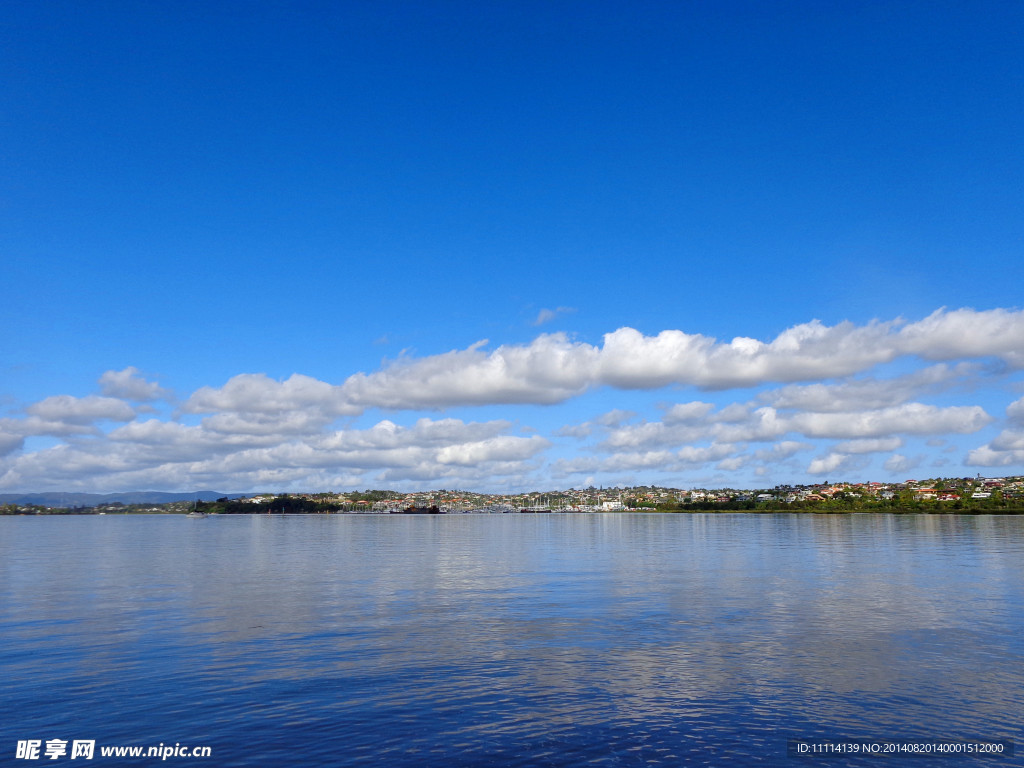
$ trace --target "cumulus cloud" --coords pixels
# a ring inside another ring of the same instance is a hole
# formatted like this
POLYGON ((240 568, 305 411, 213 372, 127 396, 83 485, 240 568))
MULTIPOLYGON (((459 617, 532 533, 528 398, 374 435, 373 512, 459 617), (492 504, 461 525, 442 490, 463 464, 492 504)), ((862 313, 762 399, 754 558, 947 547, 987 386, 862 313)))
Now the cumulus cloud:
POLYGON ((111 370, 104 373, 99 380, 102 395, 113 398, 118 398, 138 402, 145 402, 171 398, 171 392, 159 386, 156 382, 148 381, 140 376, 137 368, 130 366, 120 371, 111 370))
POLYGON ((565 425, 559 428, 555 431, 555 435, 561 437, 569 437, 579 439, 584 439, 592 435, 594 431, 594 425, 590 423, 584 423, 575 425, 565 425))
POLYGON ((754 453, 755 458, 762 461, 771 462, 776 462, 790 457, 801 451, 809 450, 814 447, 810 444, 805 442, 795 441, 782 441, 764 449, 762 449, 754 453))
POLYGON ((994 451, 1024 451, 1024 430, 1019 429, 1003 430, 996 438, 991 441, 990 446, 994 451))
POLYGON ((0 457, 7 455, 21 449, 24 444, 24 436, 0 429, 0 457))
POLYGON ((673 405, 667 409, 662 420, 667 424, 698 423, 706 419, 715 407, 711 403, 701 402, 689 402, 673 405))
POLYGON ((548 445, 548 441, 538 436, 524 437, 503 436, 472 443, 447 446, 437 452, 436 459, 438 463, 446 465, 456 465, 477 466, 485 462, 500 461, 520 461, 530 458, 548 445))
POLYGON ((991 356, 1001 359, 1015 368, 1024 367, 1024 310, 995 309, 981 312, 966 308, 950 311, 943 307, 919 322, 908 324, 899 331, 893 345, 904 354, 917 355, 928 360, 974 359, 991 356))
POLYGON ((1006 409, 1007 421, 1011 427, 1002 431, 988 444, 969 451, 966 461, 967 465, 976 466, 1001 467, 1024 464, 1024 397, 1011 403, 1006 409))
POLYGON ((136 410, 122 400, 93 395, 79 398, 66 395, 59 395, 46 398, 25 408, 26 417, 0 419, 0 432, 18 436, 22 438, 30 436, 48 436, 65 437, 76 435, 100 433, 97 422, 127 422, 136 418, 136 410))
POLYGON ((1015 401, 1008 406, 1006 410, 1007 417, 1010 422, 1019 425, 1024 426, 1024 397, 1015 401))
MULTIPOLYGON (((147 404, 173 395, 131 367, 102 374, 97 395, 47 397, 0 421, 0 487, 166 487, 227 484, 227 489, 361 479, 454 482, 502 478, 510 484, 540 470, 549 444, 543 435, 512 430, 510 422, 423 418, 407 426, 379 417, 375 425, 362 429, 342 428, 372 409, 433 411, 455 407, 530 404, 552 406, 602 387, 624 391, 690 386, 707 392, 702 398, 664 404, 655 418, 620 407, 637 404, 622 397, 618 407, 581 424, 563 426, 552 434, 579 439, 586 456, 564 458, 547 468, 560 474, 674 473, 712 466, 720 478, 764 470, 768 464, 796 467, 795 453, 823 449, 805 471, 816 474, 854 471, 877 454, 903 449, 906 439, 977 433, 994 422, 988 411, 970 400, 949 406, 950 392, 971 393, 996 371, 1024 367, 1024 313, 1018 310, 940 310, 915 323, 900 319, 828 326, 816 320, 791 327, 770 340, 740 336, 727 341, 674 328, 650 335, 632 328, 618 328, 593 345, 560 333, 541 334, 528 343, 487 348, 487 342, 424 357, 403 356, 374 370, 331 383, 297 373, 281 381, 260 373, 238 374, 222 385, 199 387, 169 419, 140 417, 157 411, 147 404), (921 369, 887 379, 874 376, 874 367, 898 360, 921 369), (34 436, 58 437, 62 444, 25 453, 34 436), (716 390, 760 388, 731 402, 716 390), (921 401, 941 391, 945 401, 941 406, 921 401)), ((1024 464, 1024 397, 1008 405, 1003 431, 967 455, 968 464, 999 467, 1024 464)), ((895 453, 886 464, 900 471, 914 460, 895 453)))
POLYGON ((976 432, 991 422, 992 418, 979 406, 961 406, 941 407, 916 403, 910 403, 899 406, 860 412, 832 413, 799 413, 786 420, 790 428, 808 437, 838 438, 865 438, 889 436, 899 434, 927 435, 952 432, 964 434, 976 432))
POLYGON ((859 454, 881 452, 889 452, 902 447, 904 441, 901 437, 896 436, 885 438, 871 438, 857 439, 843 442, 835 446, 835 451, 842 453, 853 454, 859 454))
POLYGON ((575 308, 560 306, 553 310, 545 308, 541 309, 538 314, 532 325, 539 326, 552 321, 560 315, 575 312, 575 308))
POLYGON ((844 453, 862 453, 891 450, 901 445, 899 435, 922 435, 975 432, 992 422, 991 417, 979 406, 959 406, 941 407, 916 403, 908 403, 900 406, 857 412, 824 413, 810 412, 785 413, 770 407, 751 408, 730 407, 717 412, 693 408, 693 417, 681 421, 674 407, 666 410, 666 420, 623 425, 609 430, 600 447, 605 450, 628 450, 647 449, 713 440, 721 443, 758 442, 774 441, 791 434, 808 438, 827 438, 849 440, 844 453))
POLYGON ((80 398, 64 395, 49 397, 26 408, 27 413, 49 422, 60 422, 79 425, 90 424, 100 420, 107 420, 124 422, 132 420, 137 415, 131 406, 119 399, 92 395, 80 398))
POLYGON ((706 447, 701 447, 687 446, 679 450, 677 454, 683 463, 690 464, 703 464, 707 462, 723 460, 731 456, 738 450, 743 450, 743 447, 738 448, 732 445, 714 443, 706 447))
POLYGON ((396 409, 438 408, 455 405, 514 404, 524 403, 551 404, 562 402, 585 391, 591 384, 598 351, 589 345, 572 342, 563 334, 541 335, 527 346, 502 346, 488 354, 481 349, 487 342, 482 341, 466 349, 418 359, 401 359, 372 374, 355 374, 342 385, 342 390, 350 402, 357 406, 396 409))
POLYGON ((848 461, 850 457, 845 454, 832 452, 823 457, 813 459, 807 469, 808 473, 814 475, 820 475, 833 473, 843 467, 848 461))
POLYGON ((310 434, 317 432, 323 426, 334 419, 334 415, 315 409, 308 410, 294 410, 272 413, 247 413, 229 412, 219 413, 202 420, 203 426, 214 432, 227 434, 280 436, 310 434))
POLYGON ((481 479, 488 476, 517 475, 522 479, 535 467, 535 458, 549 446, 548 440, 536 435, 525 437, 508 434, 509 422, 465 422, 454 419, 421 419, 408 428, 386 420, 366 429, 343 429, 319 434, 276 438, 216 432, 205 425, 189 426, 152 419, 123 426, 102 438, 88 438, 4 460, 0 474, 0 487, 64 488, 90 490, 148 487, 183 488, 200 486, 239 489, 272 486, 322 487, 332 479, 374 478, 378 480, 419 477, 433 481, 481 479))
POLYGON ((916 457, 910 458, 901 454, 893 454, 884 462, 883 467, 887 472, 894 474, 902 474, 914 469, 920 465, 921 461, 921 457, 916 457))
MULTIPOLYGON (((542 334, 526 345, 503 345, 487 353, 485 340, 461 350, 419 358, 403 357, 374 372, 354 374, 338 386, 297 374, 280 383, 262 374, 239 374, 221 388, 202 387, 182 407, 188 413, 274 414, 298 408, 315 409, 326 419, 359 413, 367 408, 430 409, 462 405, 559 403, 602 385, 625 389, 650 389, 671 385, 691 385, 709 390, 842 377, 909 354, 932 358, 997 356, 1010 363, 1020 363, 1018 331, 1021 313, 1008 311, 940 310, 918 323, 904 325, 902 319, 859 326, 846 322, 830 327, 816 321, 794 326, 767 343, 743 336, 724 343, 710 337, 670 329, 650 337, 628 327, 606 334, 600 347, 572 340, 564 333, 542 334), (950 338, 954 333, 981 334, 996 330, 1010 335, 975 345, 950 338)), ((762 398, 773 407, 827 412, 893 406, 907 401, 924 388, 941 386, 974 370, 963 366, 940 365, 891 381, 862 380, 835 385, 815 384, 785 387, 762 398)), ((156 397, 162 390, 138 377, 136 369, 130 368, 101 377, 105 391, 136 400, 156 397)), ((680 405, 666 420, 685 420, 707 405, 680 405)), ((237 428, 250 428, 243 417, 237 428)), ((265 428, 266 418, 251 427, 265 428)))
POLYGON ((724 344, 710 337, 670 329, 650 338, 631 328, 623 328, 605 336, 600 359, 599 377, 602 382, 622 389, 647 389, 681 383, 690 384, 707 389, 721 389, 752 386, 766 381, 793 381, 847 375, 893 359, 898 354, 883 343, 893 324, 876 322, 859 328, 848 322, 830 328, 815 320, 786 330, 770 343, 740 336, 724 344))
POLYGON ((335 415, 352 415, 359 412, 346 399, 340 387, 300 374, 294 374, 284 381, 277 381, 263 374, 241 374, 231 378, 222 388, 202 387, 190 396, 181 409, 187 413, 230 412, 276 414, 301 408, 312 409, 335 415))
POLYGON ((735 471, 743 467, 750 461, 751 457, 747 456, 734 456, 722 460, 716 465, 716 469, 727 471, 735 471))
POLYGON ((340 417, 357 415, 362 409, 351 404, 340 386, 333 385, 305 375, 294 374, 284 381, 278 381, 263 374, 241 374, 232 378, 221 388, 202 387, 191 395, 181 407, 182 412, 193 414, 214 414, 204 419, 204 425, 215 432, 255 435, 284 435, 313 434, 340 417))
POLYGON ((991 467, 1001 467, 1024 464, 1024 450, 996 450, 990 445, 985 445, 969 451, 965 463, 970 466, 991 467))
POLYGON ((713 444, 709 446, 686 446, 676 451, 664 450, 652 450, 625 452, 619 452, 606 457, 581 457, 573 459, 560 459, 553 463, 553 471, 556 477, 566 477, 579 474, 588 474, 596 472, 617 473, 643 470, 661 472, 678 472, 701 467, 711 463, 736 461, 744 448, 731 445, 713 444))
POLYGON ((807 468, 808 475, 834 475, 838 473, 849 473, 861 470, 868 465, 865 457, 835 452, 831 452, 824 456, 814 459, 807 468))
MULTIPOLYGON (((878 365, 909 356, 945 361, 994 357, 1016 367, 1024 366, 1024 312, 1007 310, 940 310, 913 324, 903 320, 875 321, 859 326, 847 321, 830 327, 816 320, 789 328, 768 342, 741 336, 726 342, 705 335, 667 329, 651 337, 626 326, 605 335, 601 346, 570 340, 566 334, 545 334, 524 345, 504 345, 487 353, 485 340, 465 349, 419 358, 403 358, 375 372, 354 374, 340 386, 349 402, 357 407, 410 408, 441 408, 457 405, 529 403, 550 404, 562 402, 600 385, 621 389, 652 389, 673 385, 686 385, 711 390, 757 386, 761 384, 827 380, 862 373, 878 365)), ((851 383, 839 391, 813 387, 779 392, 777 407, 822 408, 883 407, 907 401, 916 387, 937 386, 968 371, 961 367, 938 366, 900 381, 851 383)))
POLYGON ((621 409, 615 409, 602 415, 596 419, 596 423, 608 427, 616 427, 637 417, 636 411, 621 409))
POLYGON ((761 395, 758 399, 777 408, 821 412, 825 413, 869 409, 878 409, 902 404, 927 393, 940 391, 977 372, 977 364, 962 363, 954 366, 939 364, 902 376, 889 379, 866 378, 849 380, 831 384, 819 383, 804 385, 788 385, 761 395))

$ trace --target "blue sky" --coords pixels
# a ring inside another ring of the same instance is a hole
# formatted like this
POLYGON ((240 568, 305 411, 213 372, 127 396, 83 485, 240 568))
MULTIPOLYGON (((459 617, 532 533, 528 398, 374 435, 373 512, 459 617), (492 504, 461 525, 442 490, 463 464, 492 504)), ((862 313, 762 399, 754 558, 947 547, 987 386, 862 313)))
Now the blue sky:
POLYGON ((1024 7, 1015 2, 755 3, 288 3, 14 2, 1 9, 0 246, 6 288, 0 313, 0 490, 305 490, 463 488, 492 491, 625 484, 762 487, 779 483, 1024 473, 1024 316, 1021 299, 1024 178, 1024 7))

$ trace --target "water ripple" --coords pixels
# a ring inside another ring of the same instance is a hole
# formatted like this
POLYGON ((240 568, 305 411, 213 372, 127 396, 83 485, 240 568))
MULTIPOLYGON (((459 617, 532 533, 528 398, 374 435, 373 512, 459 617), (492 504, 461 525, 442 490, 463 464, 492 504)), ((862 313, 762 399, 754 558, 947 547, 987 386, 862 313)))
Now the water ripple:
POLYGON ((990 517, 735 515, 559 515, 375 519, 371 517, 206 519, 200 536, 195 522, 175 517, 0 519, 0 666, 6 741, 28 738, 96 738, 100 744, 192 743, 213 746, 216 765, 573 766, 787 765, 787 737, 915 738, 1024 737, 1024 519, 990 517))

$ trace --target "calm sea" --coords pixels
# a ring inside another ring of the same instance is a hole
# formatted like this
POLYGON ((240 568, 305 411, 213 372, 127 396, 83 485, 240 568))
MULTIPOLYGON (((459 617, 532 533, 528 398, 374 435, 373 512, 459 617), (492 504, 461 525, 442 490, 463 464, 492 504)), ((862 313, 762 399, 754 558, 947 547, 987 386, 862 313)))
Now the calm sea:
POLYGON ((103 745, 209 745, 211 758, 168 758, 166 764, 217 766, 601 766, 1024 765, 1024 517, 977 516, 556 514, 468 516, 248 516, 196 519, 174 516, 0 517, 0 764, 149 764, 160 760, 101 757, 103 745), (827 738, 885 740, 1008 739, 1018 746, 1013 758, 787 758, 787 738, 827 738), (16 760, 19 740, 95 740, 95 759, 16 760))

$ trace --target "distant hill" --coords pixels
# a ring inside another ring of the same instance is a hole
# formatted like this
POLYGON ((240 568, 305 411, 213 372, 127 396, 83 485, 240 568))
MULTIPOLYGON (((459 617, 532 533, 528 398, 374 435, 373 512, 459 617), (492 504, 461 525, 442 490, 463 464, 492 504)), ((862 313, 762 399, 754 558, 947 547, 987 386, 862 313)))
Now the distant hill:
POLYGON ((125 504, 162 504, 180 501, 214 501, 222 497, 237 498, 248 494, 228 494, 211 491, 198 491, 190 493, 173 493, 149 491, 130 492, 103 494, 68 492, 50 492, 23 494, 0 494, 0 504, 10 504, 73 507, 91 507, 106 503, 119 502, 125 504))

